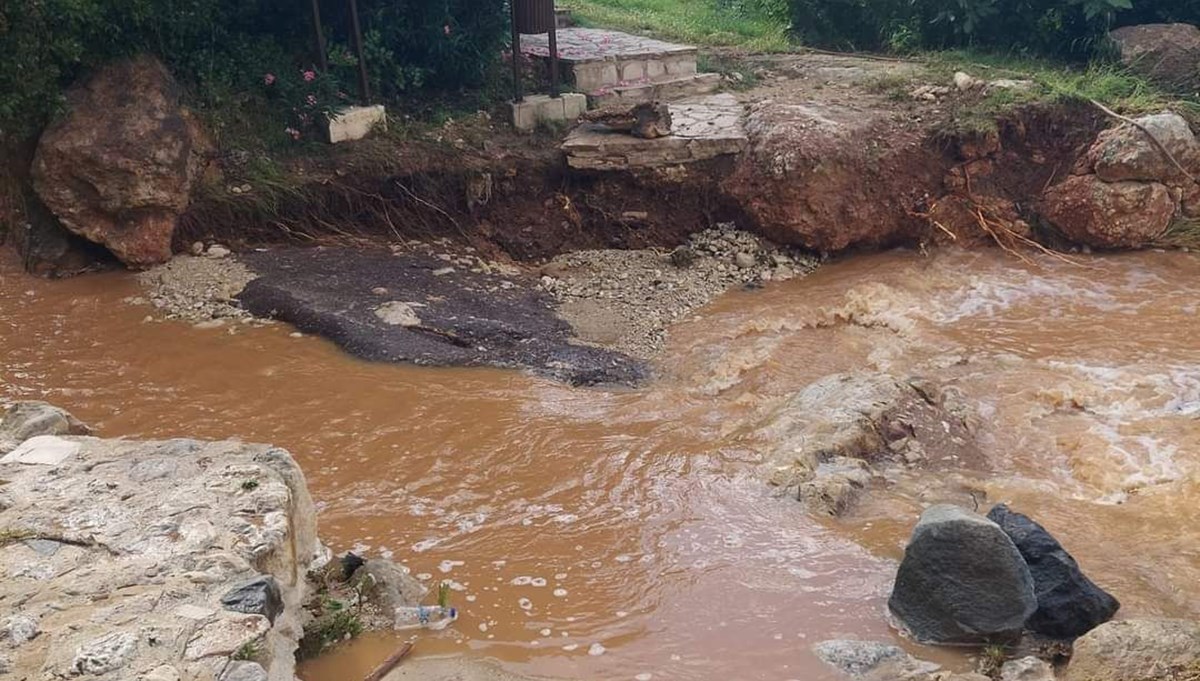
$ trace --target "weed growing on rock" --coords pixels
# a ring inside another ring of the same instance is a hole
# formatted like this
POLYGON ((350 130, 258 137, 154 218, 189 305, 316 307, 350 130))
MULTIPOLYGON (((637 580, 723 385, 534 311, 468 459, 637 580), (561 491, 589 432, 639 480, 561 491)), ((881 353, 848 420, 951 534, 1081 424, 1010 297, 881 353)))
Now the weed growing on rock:
POLYGON ((350 611, 343 602, 326 597, 318 598, 312 607, 314 618, 305 628, 296 653, 298 660, 309 659, 319 654, 326 648, 342 641, 350 639, 362 633, 364 626, 357 612, 350 611))
POLYGON ((981 651, 978 663, 978 672, 993 678, 998 678, 1001 669, 1004 663, 1008 658, 1008 652, 1005 646, 998 644, 986 645, 981 651))
POLYGON ((17 529, 0 529, 0 548, 23 541, 28 539, 35 538, 35 533, 29 530, 17 529))
POLYGON ((241 661, 249 661, 257 659, 261 651, 260 641, 256 640, 245 642, 234 653, 231 659, 241 661))

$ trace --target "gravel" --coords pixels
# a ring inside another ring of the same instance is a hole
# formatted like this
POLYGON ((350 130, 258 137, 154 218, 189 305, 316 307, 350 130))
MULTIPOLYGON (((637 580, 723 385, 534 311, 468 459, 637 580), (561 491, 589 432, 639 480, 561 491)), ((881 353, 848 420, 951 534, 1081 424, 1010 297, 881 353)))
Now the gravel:
POLYGON ((541 287, 560 301, 558 313, 570 322, 581 340, 621 351, 636 357, 650 358, 663 347, 667 327, 735 286, 756 286, 767 281, 782 281, 806 274, 816 268, 818 260, 799 250, 773 245, 726 222, 691 236, 688 243, 668 253, 660 250, 592 250, 559 256, 542 268, 541 287))
POLYGON ((165 318, 182 320, 194 323, 210 323, 215 320, 248 321, 253 318, 238 305, 234 298, 256 274, 236 260, 223 255, 179 256, 164 264, 138 274, 138 278, 147 292, 145 299, 165 313, 165 318))

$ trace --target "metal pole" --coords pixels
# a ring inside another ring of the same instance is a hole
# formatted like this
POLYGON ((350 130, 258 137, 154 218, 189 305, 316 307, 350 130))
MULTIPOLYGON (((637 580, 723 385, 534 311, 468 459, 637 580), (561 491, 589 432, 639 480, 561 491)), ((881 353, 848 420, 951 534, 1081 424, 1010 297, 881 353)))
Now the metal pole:
POLYGON ((361 104, 368 104, 370 100, 370 93, 366 65, 364 57, 362 36, 358 11, 357 0, 349 0, 352 28, 353 46, 355 50, 358 64, 358 85, 361 104))
POLYGON ((548 33, 548 45, 550 61, 550 94, 552 98, 556 98, 560 96, 559 89, 559 67, 556 34, 556 28, 557 17, 553 18, 548 33))
POLYGON ((319 0, 311 0, 313 24, 315 34, 318 56, 318 63, 320 68, 323 72, 328 70, 327 57, 327 50, 322 27, 320 15, 319 0))
POLYGON ((519 61, 521 57, 520 42, 520 37, 517 20, 516 0, 509 0, 511 12, 511 56, 513 76, 513 82, 514 102, 522 102, 524 98, 522 91, 522 87, 520 65, 519 61))

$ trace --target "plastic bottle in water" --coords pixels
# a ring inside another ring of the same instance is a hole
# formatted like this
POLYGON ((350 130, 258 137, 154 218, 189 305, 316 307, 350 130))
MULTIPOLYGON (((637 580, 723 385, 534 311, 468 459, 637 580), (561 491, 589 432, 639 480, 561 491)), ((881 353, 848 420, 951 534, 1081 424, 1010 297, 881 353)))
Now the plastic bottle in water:
POLYGON ((396 607, 395 612, 395 629, 402 629, 423 628, 439 630, 444 628, 457 619, 458 613, 456 608, 439 606, 417 606, 413 607, 396 607))

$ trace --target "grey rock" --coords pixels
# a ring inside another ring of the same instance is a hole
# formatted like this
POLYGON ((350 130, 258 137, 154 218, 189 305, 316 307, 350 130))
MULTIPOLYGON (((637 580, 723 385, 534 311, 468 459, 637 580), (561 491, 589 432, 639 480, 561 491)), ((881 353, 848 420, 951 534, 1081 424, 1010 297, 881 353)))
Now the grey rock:
POLYGON ((41 435, 87 435, 90 431, 89 427, 64 410, 44 402, 27 401, 17 403, 11 406, 0 420, 0 454, 4 454, 12 450, 29 438, 41 435))
POLYGON ((816 654, 821 660, 853 678, 896 681, 930 674, 941 667, 937 664, 916 659, 897 646, 878 642, 851 640, 830 640, 816 644, 813 649, 816 654))
POLYGON ((273 576, 263 575, 235 587, 222 596, 221 603, 226 609, 241 613, 263 615, 272 623, 283 610, 284 606, 279 585, 273 576))
POLYGON ((1105 182, 1117 182, 1130 180, 1167 183, 1185 181, 1184 175, 1147 136, 1146 130, 1185 167, 1194 167, 1200 160, 1200 147, 1187 121, 1178 114, 1168 112, 1140 117, 1136 121, 1144 130, 1127 124, 1108 129, 1101 133, 1086 155, 1097 176, 1105 182))
POLYGON ((170 665, 161 665, 139 676, 138 681, 180 681, 181 677, 179 670, 170 665))
POLYGON ((812 478, 800 484, 797 496, 812 512, 825 515, 838 516, 848 511, 871 480, 872 474, 870 467, 863 460, 844 457, 835 457, 830 460, 819 462, 813 472, 812 478))
POLYGON ((13 647, 19 646, 35 638, 40 632, 37 620, 30 616, 22 614, 17 614, 6 618, 0 626, 0 634, 7 638, 13 647))
POLYGON ((137 641, 133 633, 117 631, 87 642, 77 650, 72 665, 72 671, 77 674, 101 675, 122 667, 129 661, 137 647, 137 641))
POLYGON ((1112 32, 1111 36, 1120 50, 1121 60, 1132 70, 1161 84, 1177 90, 1192 93, 1200 88, 1200 28, 1189 24, 1177 23, 1173 24, 1151 24, 1123 27, 1112 32))
POLYGON ((1014 543, 1029 567, 1039 607, 1027 623, 1027 627, 1033 631, 1053 638, 1076 638, 1113 617, 1120 605, 1117 600, 1086 577, 1072 556, 1040 525, 1025 515, 1013 511, 1001 503, 990 510, 987 517, 998 524, 1014 543))
POLYGON ((1054 671, 1052 666, 1045 661, 1033 656, 1029 656, 1019 659, 1006 661, 1002 666, 1000 672, 1000 681, 1054 681, 1054 671))
POLYGON ((357 586, 361 585, 364 598, 385 613, 394 613, 397 607, 406 607, 419 605, 429 590, 401 567, 389 560, 373 558, 367 560, 355 570, 350 579, 351 584, 357 586))
POLYGON ((738 252, 735 256, 734 261, 736 266, 741 269, 749 269, 755 267, 756 261, 752 254, 745 252, 738 252))
POLYGON ((977 643, 1009 640, 1019 636, 1027 619, 1036 611, 1037 605, 1031 574, 1015 545, 997 524, 981 516, 952 505, 935 505, 926 510, 915 528, 899 569, 889 602, 890 610, 918 641, 929 643, 977 643))
POLYGON ((1200 668, 1200 623, 1170 619, 1140 619, 1109 622, 1101 625, 1075 641, 1071 661, 1066 670, 1065 681, 1145 681, 1149 679, 1185 678, 1183 672, 1200 668))
POLYGON ((233 661, 227 667, 225 671, 220 678, 220 681, 267 681, 268 675, 265 669, 259 663, 248 661, 233 661))

